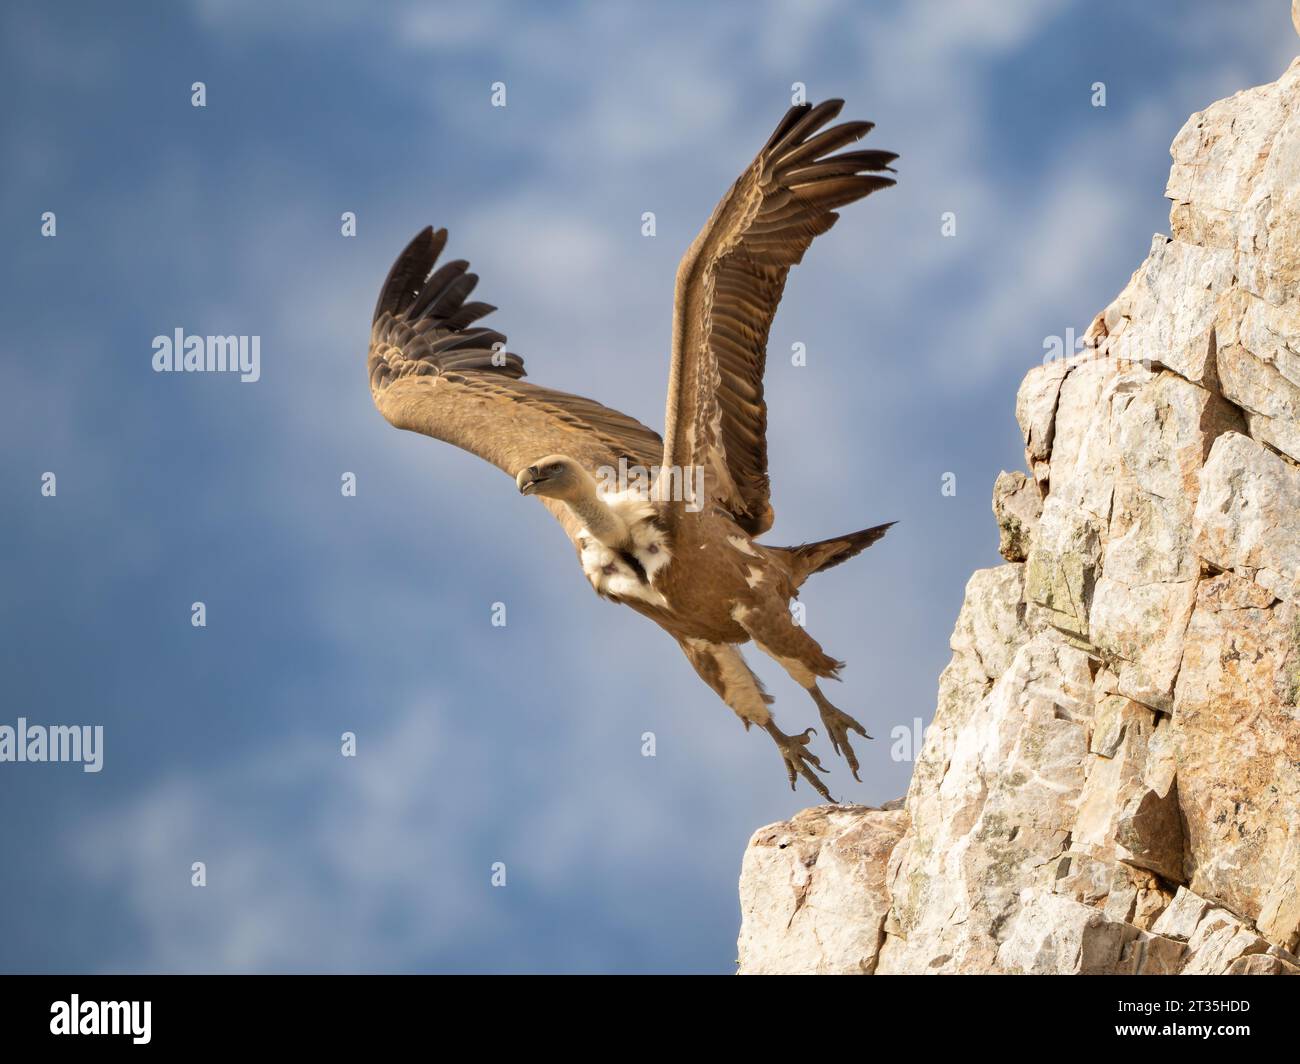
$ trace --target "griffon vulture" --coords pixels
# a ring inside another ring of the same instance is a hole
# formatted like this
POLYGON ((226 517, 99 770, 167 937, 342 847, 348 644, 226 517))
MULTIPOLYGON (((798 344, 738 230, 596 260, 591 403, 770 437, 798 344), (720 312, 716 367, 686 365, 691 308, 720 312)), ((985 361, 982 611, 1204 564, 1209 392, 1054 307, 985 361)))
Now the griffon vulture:
POLYGON ((833 747, 860 777, 848 732, 868 737, 860 723, 828 702, 818 678, 836 678, 841 666, 791 617, 790 604, 804 580, 857 554, 883 536, 888 524, 797 547, 772 547, 756 541, 774 522, 769 497, 763 381, 768 333, 791 266, 799 263, 813 239, 837 222, 836 209, 891 185, 893 153, 874 149, 833 154, 867 134, 872 122, 847 122, 823 129, 843 107, 840 99, 791 107, 757 156, 728 192, 684 256, 677 271, 665 437, 628 416, 589 399, 525 382, 522 358, 505 350, 502 333, 473 324, 496 308, 467 300, 478 280, 462 259, 434 266, 447 240, 446 229, 420 231, 398 258, 380 292, 373 320, 368 366, 373 401, 390 424, 447 442, 484 458, 513 477, 520 493, 538 497, 562 525, 596 594, 645 614, 676 639, 701 678, 746 724, 761 726, 777 743, 792 789, 799 774, 829 801, 820 760, 808 747, 814 728, 789 736, 773 721, 770 698, 737 649, 750 640, 779 663, 814 699, 833 747), (636 487, 615 471, 637 470, 636 487))

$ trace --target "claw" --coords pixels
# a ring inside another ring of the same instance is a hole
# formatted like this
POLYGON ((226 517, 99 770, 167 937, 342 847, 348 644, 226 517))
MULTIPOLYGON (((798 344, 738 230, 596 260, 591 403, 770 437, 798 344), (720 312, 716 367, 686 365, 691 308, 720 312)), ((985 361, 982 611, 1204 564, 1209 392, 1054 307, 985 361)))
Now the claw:
POLYGON ((813 770, 826 772, 817 756, 807 749, 813 735, 817 734, 815 729, 810 727, 800 734, 792 736, 781 732, 773 720, 764 726, 777 744, 783 760, 792 791, 795 790, 798 776, 802 775, 827 802, 835 802, 825 785, 813 770))
POLYGON ((872 738, 858 721, 831 704, 815 685, 809 690, 818 707, 821 718, 827 730, 833 751, 845 759, 855 779, 860 782, 859 770, 860 765, 848 739, 848 731, 854 731, 866 739, 872 738))

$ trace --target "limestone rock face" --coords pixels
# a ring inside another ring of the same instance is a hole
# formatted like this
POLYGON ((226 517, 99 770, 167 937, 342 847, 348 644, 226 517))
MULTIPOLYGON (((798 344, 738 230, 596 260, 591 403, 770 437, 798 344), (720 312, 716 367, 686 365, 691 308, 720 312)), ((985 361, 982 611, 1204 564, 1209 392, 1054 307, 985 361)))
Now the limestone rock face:
POLYGON ((743 861, 741 904, 744 922, 738 945, 740 969, 750 974, 777 974, 788 971, 828 974, 873 974, 889 905, 885 884, 886 862, 908 823, 905 812, 856 807, 823 806, 803 811, 790 821, 765 827, 752 837, 743 861))
POLYGON ((741 972, 927 972, 1300 974, 1300 558, 1300 59, 1277 82, 1224 99, 1188 120, 1171 148, 1171 226, 1112 304, 1093 319, 1081 356, 1032 368, 1016 396, 1027 470, 999 476, 992 501, 1005 564, 973 574, 951 639, 952 659, 940 678, 938 701, 902 810, 825 806, 756 832, 743 861, 741 972))
POLYGON ((994 487, 993 508, 1000 532, 999 552, 1007 561, 1025 561, 1033 530, 1037 526, 1042 510, 1042 498, 1035 483, 1022 472, 1009 473, 1004 471, 998 477, 994 487))

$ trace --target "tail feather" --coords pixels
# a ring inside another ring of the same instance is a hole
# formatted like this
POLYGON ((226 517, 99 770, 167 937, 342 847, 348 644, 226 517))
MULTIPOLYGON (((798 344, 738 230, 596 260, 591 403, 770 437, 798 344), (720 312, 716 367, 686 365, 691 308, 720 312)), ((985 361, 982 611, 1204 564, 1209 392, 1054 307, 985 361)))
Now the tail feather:
POLYGON ((833 567, 853 557, 883 537, 886 532, 896 521, 883 524, 842 536, 789 548, 780 548, 789 561, 796 586, 802 584, 810 575, 833 567))

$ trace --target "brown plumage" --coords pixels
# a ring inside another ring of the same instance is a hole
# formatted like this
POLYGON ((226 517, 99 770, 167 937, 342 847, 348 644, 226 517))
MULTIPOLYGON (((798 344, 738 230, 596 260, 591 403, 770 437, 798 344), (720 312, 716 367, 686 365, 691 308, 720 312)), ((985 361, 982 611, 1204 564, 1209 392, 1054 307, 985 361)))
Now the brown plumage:
POLYGON ((665 437, 599 402, 525 383, 522 359, 506 350, 504 334, 473 324, 496 308, 467 300, 478 280, 462 259, 434 268, 447 239, 446 230, 423 229, 395 262, 376 304, 368 364, 373 401, 392 424, 454 444, 491 462, 515 478, 520 492, 539 496, 577 547, 582 569, 600 596, 636 608, 674 636, 700 676, 746 723, 762 726, 777 741, 792 787, 800 774, 828 799, 820 762, 807 748, 813 728, 793 737, 778 730, 768 707, 772 701, 737 649, 751 640, 778 662, 815 700, 836 752, 844 754, 856 778, 859 765, 847 734, 866 730, 826 700, 817 683, 842 668, 791 617, 789 604, 806 578, 849 559, 883 536, 889 524, 794 548, 768 547, 754 540, 771 526, 763 381, 768 333, 790 268, 838 218, 835 209, 891 184, 889 151, 838 151, 868 133, 872 123, 851 121, 824 129, 843 105, 833 100, 791 107, 759 154, 729 191, 686 253, 677 273, 665 437))

